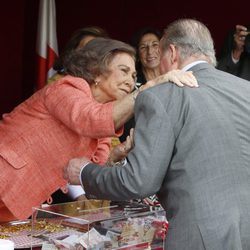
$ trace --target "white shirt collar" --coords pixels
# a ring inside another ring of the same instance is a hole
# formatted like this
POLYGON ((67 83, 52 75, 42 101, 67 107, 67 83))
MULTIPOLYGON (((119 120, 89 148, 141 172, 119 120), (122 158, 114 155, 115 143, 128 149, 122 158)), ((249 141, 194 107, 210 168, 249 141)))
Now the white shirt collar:
POLYGON ((192 67, 198 64, 203 63, 207 63, 207 61, 201 60, 197 61, 195 61, 191 63, 186 65, 186 66, 182 68, 182 71, 187 71, 192 67))

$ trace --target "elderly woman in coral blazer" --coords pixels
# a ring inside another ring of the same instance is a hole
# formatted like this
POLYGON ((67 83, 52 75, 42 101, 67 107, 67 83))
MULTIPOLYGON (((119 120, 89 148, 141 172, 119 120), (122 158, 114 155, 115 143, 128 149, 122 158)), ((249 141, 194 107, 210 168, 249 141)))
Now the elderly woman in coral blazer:
MULTIPOLYGON (((110 39, 98 38, 88 43, 85 47, 73 52, 65 62, 66 76, 40 90, 8 114, 4 114, 0 126, 0 221, 7 221, 15 219, 25 219, 31 215, 33 206, 39 206, 55 191, 66 184, 63 178, 63 168, 71 158, 83 156, 98 164, 104 164, 107 160, 110 148, 110 137, 122 134, 123 125, 133 114, 134 100, 139 90, 133 91, 136 77, 135 64, 135 53, 133 48, 122 42, 110 39)), ((143 90, 162 81, 173 81, 178 74, 177 83, 181 82, 193 85, 194 81, 192 73, 176 72, 172 72, 144 85, 143 90)))

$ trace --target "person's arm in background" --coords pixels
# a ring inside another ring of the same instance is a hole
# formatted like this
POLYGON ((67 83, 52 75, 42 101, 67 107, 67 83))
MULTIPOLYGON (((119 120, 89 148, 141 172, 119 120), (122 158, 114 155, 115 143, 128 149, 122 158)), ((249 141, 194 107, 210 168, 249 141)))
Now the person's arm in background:
POLYGON ((226 40, 225 41, 222 54, 218 61, 218 65, 217 68, 221 70, 232 74, 237 76, 239 74, 240 66, 240 62, 241 54, 243 53, 244 49, 245 42, 245 38, 248 33, 246 27, 241 25, 236 25, 236 26, 235 30, 230 32, 226 40))
POLYGON ((236 25, 236 30, 234 36, 234 47, 232 51, 232 59, 236 64, 240 59, 240 57, 243 51, 244 51, 245 39, 249 32, 247 32, 247 28, 244 26, 240 25, 236 25))

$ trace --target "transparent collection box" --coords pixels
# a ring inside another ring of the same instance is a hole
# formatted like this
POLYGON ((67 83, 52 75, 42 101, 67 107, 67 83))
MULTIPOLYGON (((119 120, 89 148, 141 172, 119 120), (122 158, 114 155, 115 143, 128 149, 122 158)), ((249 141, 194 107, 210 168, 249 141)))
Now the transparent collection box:
POLYGON ((168 225, 165 215, 165 211, 161 209, 153 210, 152 207, 142 204, 130 202, 120 202, 108 204, 104 204, 103 201, 93 201, 86 200, 60 204, 51 205, 41 208, 33 208, 32 221, 32 247, 42 246, 42 249, 96 250, 104 250, 115 249, 128 250, 151 249, 159 250, 163 249, 164 244, 164 240, 166 236, 168 225))

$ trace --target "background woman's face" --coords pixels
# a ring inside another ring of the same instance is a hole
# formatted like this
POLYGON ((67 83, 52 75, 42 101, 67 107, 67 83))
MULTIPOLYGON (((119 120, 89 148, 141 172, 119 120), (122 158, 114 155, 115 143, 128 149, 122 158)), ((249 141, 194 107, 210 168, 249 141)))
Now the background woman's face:
POLYGON ((150 33, 146 34, 141 38, 138 48, 139 56, 140 61, 144 68, 148 68, 150 69, 158 67, 160 63, 160 58, 159 41, 158 37, 154 34, 150 33))
POLYGON ((105 97, 107 101, 111 101, 120 99, 124 98, 127 94, 131 93, 134 88, 136 78, 136 74, 134 58, 129 55, 130 54, 124 53, 119 53, 115 55, 113 59, 109 65, 109 69, 110 71, 106 77, 102 76, 101 76, 99 85, 98 86, 105 97))

